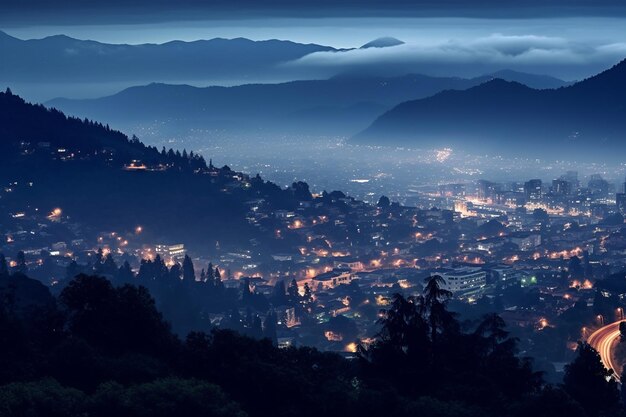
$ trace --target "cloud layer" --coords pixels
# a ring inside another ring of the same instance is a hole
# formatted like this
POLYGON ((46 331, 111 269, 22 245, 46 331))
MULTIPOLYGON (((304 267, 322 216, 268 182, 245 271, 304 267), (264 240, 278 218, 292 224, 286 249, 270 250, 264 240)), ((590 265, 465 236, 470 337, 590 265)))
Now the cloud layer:
POLYGON ((394 75, 408 73, 449 76, 476 76, 505 69, 552 75, 566 79, 579 79, 596 73, 626 58, 626 42, 593 43, 580 41, 574 41, 559 37, 532 35, 506 35, 495 33, 487 36, 468 39, 459 38, 429 42, 409 42, 403 45, 386 48, 358 49, 342 52, 320 52, 308 55, 296 61, 285 64, 289 67, 327 77, 340 72, 353 72, 383 75, 394 75))

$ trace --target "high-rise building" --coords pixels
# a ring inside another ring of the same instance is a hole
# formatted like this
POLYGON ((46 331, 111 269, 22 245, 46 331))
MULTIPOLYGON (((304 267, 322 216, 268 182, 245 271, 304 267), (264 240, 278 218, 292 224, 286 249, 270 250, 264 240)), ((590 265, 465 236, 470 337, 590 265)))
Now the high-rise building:
POLYGON ((578 172, 576 171, 567 171, 566 174, 562 175, 560 178, 570 183, 573 191, 576 191, 580 186, 580 184, 578 178, 578 172))
POLYGON ((479 180, 477 186, 478 184, 478 198, 484 200, 491 199, 493 200, 498 190, 497 184, 493 182, 485 180, 479 180))
POLYGON ((524 184, 524 190, 525 196, 527 201, 537 201, 541 200, 542 194, 542 181, 539 179, 531 179, 524 184))
POLYGON ((552 181, 552 194, 562 196, 571 194, 572 190, 572 184, 568 181, 562 178, 558 179, 556 179, 552 181))
POLYGON ((593 174, 590 178, 588 185, 589 190, 591 194, 597 197, 603 198, 608 196, 609 190, 609 185, 608 181, 604 180, 601 175, 597 174, 593 174))
POLYGON ((622 214, 626 214, 626 193, 617 193, 616 196, 616 204, 618 211, 622 214))

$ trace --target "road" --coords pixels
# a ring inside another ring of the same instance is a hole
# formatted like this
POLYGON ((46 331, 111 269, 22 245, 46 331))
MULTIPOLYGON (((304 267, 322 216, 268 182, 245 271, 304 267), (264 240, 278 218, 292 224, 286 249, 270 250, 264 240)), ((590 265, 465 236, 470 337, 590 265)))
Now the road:
POLYGON ((603 363, 607 369, 613 369, 616 378, 618 381, 622 370, 616 369, 616 365, 613 360, 613 350, 620 336, 619 325, 621 322, 626 320, 620 320, 601 327, 590 335, 587 341, 593 348, 597 350, 601 357, 603 363))

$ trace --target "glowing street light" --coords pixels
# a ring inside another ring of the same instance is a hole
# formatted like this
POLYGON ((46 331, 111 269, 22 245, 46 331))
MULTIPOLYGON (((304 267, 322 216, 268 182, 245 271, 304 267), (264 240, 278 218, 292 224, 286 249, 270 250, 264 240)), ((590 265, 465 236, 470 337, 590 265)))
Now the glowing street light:
POLYGON ((62 211, 60 208, 56 208, 52 210, 48 216, 48 219, 52 220, 56 220, 60 218, 62 213, 62 211))

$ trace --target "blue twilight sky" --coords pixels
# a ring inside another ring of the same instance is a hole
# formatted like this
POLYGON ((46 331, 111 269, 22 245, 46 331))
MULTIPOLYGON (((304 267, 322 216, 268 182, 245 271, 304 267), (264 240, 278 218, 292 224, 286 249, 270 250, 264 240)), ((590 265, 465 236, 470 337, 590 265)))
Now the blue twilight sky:
POLYGON ((275 38, 347 48, 357 47, 377 37, 393 36, 407 44, 391 48, 360 50, 338 53, 317 53, 284 65, 304 78, 321 78, 348 71, 392 75, 411 72, 438 75, 471 77, 503 69, 550 75, 567 80, 580 79, 594 74, 626 58, 626 0, 359 0, 65 0, 0 0, 0 30, 22 39, 38 38, 58 34, 110 43, 159 43, 175 40, 245 37, 256 40, 275 38))
POLYGON ((11 35, 24 39, 37 38, 61 33, 81 39, 91 39, 109 43, 161 43, 176 39, 189 41, 217 37, 245 37, 257 40, 275 38, 307 43, 317 43, 343 48, 357 47, 377 37, 392 36, 405 41, 405 45, 390 48, 361 50, 339 53, 317 53, 286 65, 309 76, 326 77, 340 72, 353 71, 390 75, 412 72, 432 75, 475 76, 505 68, 534 73, 546 74, 569 80, 584 78, 613 65, 626 57, 626 18, 618 17, 574 16, 536 18, 471 18, 445 17, 375 18, 371 17, 293 18, 280 18, 229 20, 200 20, 133 23, 7 25, 0 28, 11 35))

